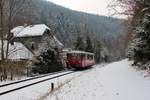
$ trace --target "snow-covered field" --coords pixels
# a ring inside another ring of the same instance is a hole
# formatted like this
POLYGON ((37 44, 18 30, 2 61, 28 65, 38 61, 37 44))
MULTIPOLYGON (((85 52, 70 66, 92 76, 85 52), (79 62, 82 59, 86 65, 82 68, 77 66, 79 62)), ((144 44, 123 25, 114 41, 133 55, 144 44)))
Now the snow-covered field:
POLYGON ((94 66, 94 68, 87 70, 83 71, 79 71, 75 73, 59 78, 49 81, 42 83, 17 91, 10 93, 6 95, 0 96, 0 100, 52 100, 149 100, 150 96, 149 94, 150 92, 150 77, 144 77, 143 73, 139 71, 137 71, 130 66, 130 62, 126 60, 122 60, 122 61, 115 62, 104 66, 103 68, 103 65, 98 65, 94 66), (55 85, 55 91, 51 92, 50 89, 50 84, 53 82, 55 85))
POLYGON ((64 86, 60 89, 56 91, 52 94, 48 96, 45 100, 150 100, 150 82, 149 78, 145 78, 142 74, 131 67, 130 68, 130 64, 127 60, 123 60, 121 61, 112 63, 102 68, 98 67, 94 69, 89 72, 84 74, 81 76, 76 78, 64 86))

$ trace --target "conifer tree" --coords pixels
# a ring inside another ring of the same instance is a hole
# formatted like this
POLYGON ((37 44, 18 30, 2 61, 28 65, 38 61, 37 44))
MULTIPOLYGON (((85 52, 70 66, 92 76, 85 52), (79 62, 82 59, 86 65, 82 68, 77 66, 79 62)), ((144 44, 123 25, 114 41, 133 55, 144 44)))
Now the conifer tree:
POLYGON ((93 48, 91 40, 89 36, 87 36, 86 39, 86 44, 85 51, 89 52, 93 52, 93 48))
POLYGON ((142 65, 146 64, 150 59, 150 11, 149 13, 150 9, 150 2, 147 0, 143 0, 145 1, 138 1, 142 4, 143 8, 141 10, 142 16, 140 16, 140 23, 136 26, 134 35, 134 38, 131 43, 129 47, 128 54, 128 56, 129 58, 134 60, 134 65, 136 65, 140 63, 140 67, 142 67, 142 65))
POLYGON ((56 52, 56 51, 49 49, 43 52, 38 56, 36 58, 36 62, 35 60, 33 64, 34 66, 32 70, 33 73, 45 74, 48 73, 58 71, 63 69, 61 61, 59 56, 56 52))
POLYGON ((82 37, 80 36, 78 36, 76 41, 75 44, 75 50, 81 50, 81 51, 85 50, 85 45, 82 37))

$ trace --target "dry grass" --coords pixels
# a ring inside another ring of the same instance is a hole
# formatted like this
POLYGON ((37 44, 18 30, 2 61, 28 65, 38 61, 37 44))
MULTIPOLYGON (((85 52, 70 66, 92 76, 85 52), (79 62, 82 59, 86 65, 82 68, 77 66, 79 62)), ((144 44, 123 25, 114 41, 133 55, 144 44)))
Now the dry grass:
POLYGON ((58 90, 62 89, 60 88, 67 84, 69 84, 70 81, 74 79, 75 78, 70 78, 72 79, 66 80, 66 81, 62 83, 63 82, 58 81, 57 86, 58 87, 55 87, 53 91, 51 91, 51 87, 50 86, 49 91, 38 99, 36 100, 43 100, 49 96, 51 97, 51 96, 55 95, 56 100, 60 100, 58 96, 59 95, 61 91, 58 90), (54 92, 58 91, 57 92, 57 93, 54 92))
POLYGON ((9 80, 13 80, 14 77, 18 77, 18 78, 24 75, 25 75, 26 71, 25 73, 26 69, 27 61, 3 61, 5 62, 0 62, 0 80, 2 81, 8 79, 9 80))

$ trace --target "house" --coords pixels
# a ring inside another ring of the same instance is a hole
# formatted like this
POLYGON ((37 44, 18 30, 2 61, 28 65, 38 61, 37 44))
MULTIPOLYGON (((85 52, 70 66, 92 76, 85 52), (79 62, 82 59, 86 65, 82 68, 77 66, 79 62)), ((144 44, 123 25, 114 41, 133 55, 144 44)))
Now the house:
MULTIPOLYGON (((9 44, 8 55, 8 59, 11 60, 19 61, 22 60, 31 60, 33 56, 33 55, 23 44, 18 42, 14 42, 14 44, 13 45, 9 44)), ((6 39, 5 41, 4 39, 4 51, 6 51, 7 43, 6 39)), ((4 52, 4 56, 6 56, 6 52, 4 52)), ((1 40, 0 42, 0 48, 1 46, 1 40)), ((1 59, 1 54, 0 57, 1 59)))
POLYGON ((50 48, 48 47, 54 48, 58 48, 56 49, 61 50, 63 48, 63 44, 54 36, 50 28, 48 27, 44 24, 37 24, 37 25, 21 26, 16 27, 11 30, 11 32, 13 35, 13 42, 21 42, 28 50, 34 54, 38 52, 39 52, 45 48, 50 48))

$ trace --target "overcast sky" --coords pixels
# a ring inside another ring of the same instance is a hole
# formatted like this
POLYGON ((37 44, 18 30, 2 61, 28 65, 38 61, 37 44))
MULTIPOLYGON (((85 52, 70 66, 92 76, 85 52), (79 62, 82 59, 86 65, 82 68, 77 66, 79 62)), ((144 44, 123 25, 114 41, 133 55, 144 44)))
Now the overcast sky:
POLYGON ((102 15, 106 15, 106 16, 110 15, 107 6, 112 0, 47 0, 50 1, 56 4, 67 7, 68 8, 79 11, 87 12, 90 13, 102 15))

